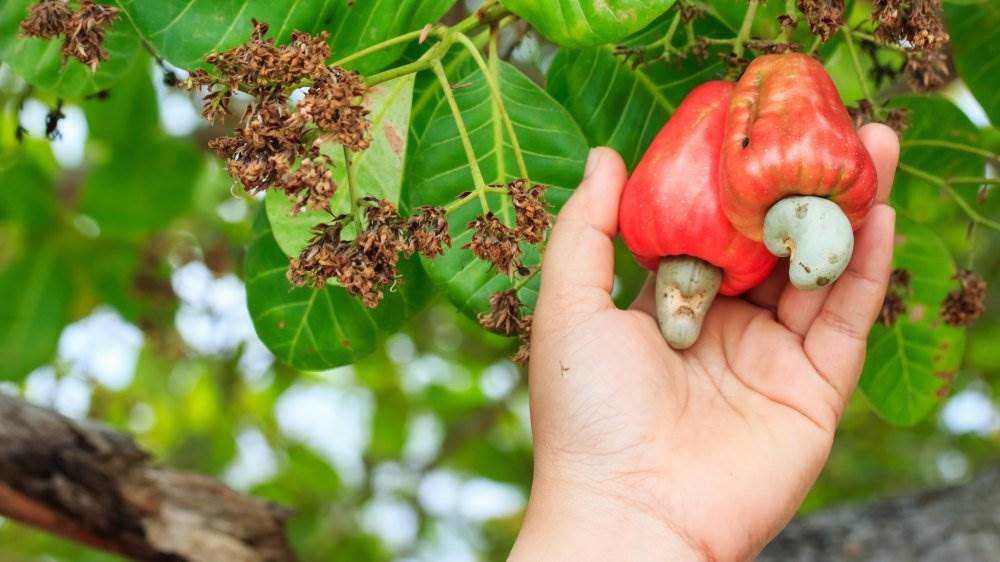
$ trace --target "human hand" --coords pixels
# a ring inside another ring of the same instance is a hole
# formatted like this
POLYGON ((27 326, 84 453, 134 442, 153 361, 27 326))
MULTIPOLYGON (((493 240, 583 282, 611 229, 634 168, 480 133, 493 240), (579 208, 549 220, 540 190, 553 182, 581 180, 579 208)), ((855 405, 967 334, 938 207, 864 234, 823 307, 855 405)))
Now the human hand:
POLYGON ((880 309, 891 269, 894 212, 886 203, 898 157, 898 141, 892 129, 874 123, 858 131, 876 165, 879 189, 876 203, 856 236, 855 252, 847 270, 833 286, 810 292, 800 291, 787 282, 787 266, 779 266, 767 281, 740 298, 719 297, 708 314, 699 341, 689 350, 677 353, 665 344, 655 320, 653 288, 650 282, 628 310, 617 310, 610 297, 613 280, 613 238, 618 232, 618 203, 627 173, 621 158, 609 148, 592 150, 583 182, 560 213, 546 251, 540 293, 533 323, 529 381, 535 453, 534 481, 525 521, 511 560, 742 560, 751 558, 788 523, 825 464, 838 422, 863 367, 868 332, 880 309))

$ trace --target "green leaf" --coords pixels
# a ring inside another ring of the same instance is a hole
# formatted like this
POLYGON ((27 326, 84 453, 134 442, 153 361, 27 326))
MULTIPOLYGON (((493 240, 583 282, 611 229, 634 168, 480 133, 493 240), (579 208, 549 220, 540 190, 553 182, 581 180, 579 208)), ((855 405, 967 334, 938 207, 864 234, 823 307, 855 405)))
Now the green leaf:
MULTIPOLYGON (((364 48, 435 22, 454 4, 455 0, 367 0, 355 2, 347 0, 317 0, 306 2, 299 0, 115 0, 130 16, 143 37, 168 61, 180 67, 190 69, 204 66, 203 60, 206 55, 224 50, 245 42, 251 31, 251 18, 271 25, 269 37, 274 37, 278 44, 286 42, 294 30, 316 33, 325 29, 331 33, 332 61, 364 48)), ((405 49, 405 45, 398 45, 368 56, 348 66, 366 74, 384 67, 398 58, 405 49)))
POLYGON ((28 12, 28 7, 37 0, 6 0, 0 7, 0 60, 6 63, 19 75, 33 85, 64 98, 80 98, 106 89, 112 86, 134 61, 140 49, 139 40, 124 15, 120 16, 108 30, 103 46, 109 52, 109 59, 100 64, 95 72, 72 58, 64 63, 61 54, 63 41, 60 37, 49 40, 21 37, 19 26, 28 12))
MULTIPOLYGON (((983 176, 985 163, 982 157, 942 146, 921 144, 944 142, 976 147, 982 144, 980 133, 963 112, 952 102, 942 97, 909 95, 896 98, 888 106, 909 109, 910 125, 902 135, 900 162, 944 178, 959 176, 983 176)), ((961 213, 957 206, 938 186, 900 170, 897 174, 891 202, 898 208, 904 209, 910 217, 919 222, 934 225, 949 242, 958 242, 964 238, 965 223, 956 219, 961 213)), ((976 185, 963 184, 954 186, 972 205, 979 206, 975 201, 976 185)))
POLYGON ((97 221, 102 233, 115 237, 129 237, 141 235, 164 227, 187 210, 191 206, 193 185, 205 156, 197 148, 186 142, 155 136, 130 145, 117 147, 113 157, 97 166, 88 174, 84 184, 80 210, 97 221))
POLYGON ((343 0, 317 0, 306 2, 299 0, 115 0, 115 4, 124 10, 143 38, 166 60, 179 67, 189 69, 204 66, 202 58, 213 52, 219 52, 245 42, 252 31, 252 18, 271 25, 269 36, 275 37, 279 43, 286 41, 294 30, 314 31, 330 19, 334 3, 343 0))
POLYGON ((1000 122, 1000 57, 985 55, 995 51, 997 43, 1000 38, 1000 4, 990 0, 982 0, 977 2, 960 5, 949 3, 945 5, 945 16, 948 30, 951 36, 951 50, 959 75, 982 106, 994 125, 1000 122))
POLYGON ((868 356, 859 386, 874 409, 885 419, 895 424, 910 425, 924 418, 947 392, 947 384, 956 373, 962 358, 966 330, 945 325, 939 317, 940 307, 948 292, 958 287, 951 278, 955 273, 955 266, 946 245, 932 230, 900 216, 897 225, 897 242, 894 253, 894 267, 907 270, 911 276, 910 292, 903 295, 907 309, 891 327, 876 323, 869 337, 868 356))
POLYGON ((400 262, 401 280, 394 290, 388 290, 380 306, 373 309, 366 308, 359 299, 351 296, 341 287, 330 285, 320 290, 292 287, 287 280, 288 258, 275 241, 265 212, 259 212, 254 225, 254 238, 247 251, 245 275, 249 311, 259 337, 280 360, 300 369, 319 370, 352 363, 371 353, 386 333, 396 329, 426 304, 433 292, 417 260, 413 258, 400 262))
MULTIPOLYGON (((362 197, 369 195, 399 203, 403 168, 406 152, 414 76, 408 75, 377 86, 370 93, 367 102, 370 113, 372 141, 368 149, 352 156, 357 196, 362 197)), ((330 220, 330 215, 323 211, 305 210, 297 215, 291 215, 292 204, 286 195, 275 190, 268 190, 266 197, 266 208, 268 217, 279 245, 288 256, 297 256, 306 245, 311 236, 310 229, 315 225, 330 220)), ((338 188, 331 203, 331 209, 334 214, 347 213, 351 207, 343 147, 331 145, 323 148, 334 160, 333 175, 338 188)))
MULTIPOLYGON (((367 0, 350 4, 345 0, 335 0, 333 14, 325 28, 330 31, 334 61, 364 48, 412 31, 419 30, 427 24, 435 23, 455 4, 456 0, 367 0)), ((398 59, 407 47, 404 43, 377 52, 346 65, 364 74, 369 74, 381 69, 398 59)))
POLYGON ((0 351, 0 380, 18 379, 32 370, 53 359, 61 331, 69 319, 72 288, 69 276, 55 247, 50 244, 40 244, 33 247, 19 259, 0 269, 0 293, 3 297, 3 304, 0 308, 0 351))
POLYGON ((557 44, 568 46, 593 46, 617 41, 643 28, 673 5, 673 0, 564 0, 544 2, 536 0, 500 0, 504 6, 533 25, 543 35, 557 44))
POLYGON ((702 61, 693 56, 681 61, 658 61, 635 67, 614 54, 612 45, 580 49, 561 49, 554 59, 549 72, 547 89, 552 96, 569 110, 586 134, 588 143, 593 146, 606 145, 619 151, 630 168, 636 164, 653 138, 686 94, 696 86, 706 81, 721 78, 726 70, 722 63, 702 61))
MULTIPOLYGON (((586 139, 567 111, 513 66, 502 64, 499 75, 500 89, 522 149, 531 180, 549 186, 544 195, 551 212, 557 212, 580 180, 588 148, 586 139)), ((443 96, 438 96, 437 103, 426 122, 414 125, 413 140, 407 167, 406 197, 411 208, 421 205, 445 205, 452 202, 462 193, 473 189, 474 183, 455 123, 443 96)), ((424 262, 429 275, 439 287, 444 287, 450 299, 461 309, 472 316, 487 309, 489 296, 498 291, 510 288, 511 284, 507 277, 494 271, 488 263, 474 258, 470 251, 460 247, 470 241, 473 232, 466 225, 483 212, 478 201, 472 201, 448 215, 453 245, 444 255, 424 262)), ((499 147, 495 134, 499 117, 491 100, 485 78, 478 69, 458 80, 464 87, 453 90, 486 183, 507 182, 517 177, 514 155, 508 140, 499 147), (498 154, 503 154, 503 171, 498 166, 498 154)), ((512 213, 505 196, 490 194, 488 198, 491 209, 510 224, 512 213)), ((537 298, 538 276, 518 292, 522 302, 531 307, 537 298)), ((522 245, 525 266, 537 264, 538 256, 530 246, 522 245)))

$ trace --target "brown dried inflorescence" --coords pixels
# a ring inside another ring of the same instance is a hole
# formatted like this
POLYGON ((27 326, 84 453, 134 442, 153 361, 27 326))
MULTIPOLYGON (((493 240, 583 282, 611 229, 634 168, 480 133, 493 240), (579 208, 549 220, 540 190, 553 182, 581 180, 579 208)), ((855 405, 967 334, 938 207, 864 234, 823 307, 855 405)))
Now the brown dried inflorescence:
POLYGON ((902 269, 897 269, 892 272, 882 308, 879 315, 879 321, 886 326, 890 326, 894 324, 899 316, 906 312, 906 305, 903 299, 910 293, 910 284, 911 280, 909 271, 902 269))
POLYGON ((20 24, 21 32, 26 36, 42 38, 51 38, 63 34, 69 21, 73 14, 73 10, 69 6, 67 0, 43 0, 30 6, 28 15, 20 24))
POLYGON ((284 102, 283 90, 297 85, 304 80, 310 78, 316 79, 326 72, 325 60, 331 53, 327 40, 329 35, 323 32, 315 36, 300 32, 294 32, 288 45, 276 46, 273 38, 264 38, 270 28, 267 24, 253 20, 253 31, 250 38, 246 43, 222 52, 208 55, 204 61, 214 66, 221 79, 231 90, 242 89, 258 97, 278 96, 284 102))
POLYGON ((289 196, 293 203, 292 213, 297 215, 303 208, 330 211, 330 201, 337 188, 331 169, 333 165, 332 161, 326 154, 316 154, 311 157, 302 159, 298 168, 293 172, 287 172, 275 186, 289 196))
POLYGON ((512 359, 516 364, 527 365, 530 354, 530 343, 532 320, 532 315, 521 315, 523 306, 514 288, 496 293, 490 297, 490 311, 478 315, 478 321, 483 327, 500 334, 508 336, 518 335, 521 343, 512 359))
POLYGON ((241 125, 231 136, 212 139, 208 146, 221 157, 227 159, 227 167, 230 175, 241 182, 249 192, 254 193, 265 190, 273 183, 284 176, 298 157, 306 152, 303 144, 305 125, 294 118, 284 104, 267 103, 251 105, 243 116, 241 125))
POLYGON ((942 304, 941 317, 946 324, 954 326, 968 326, 974 323, 984 311, 987 291, 987 284, 980 276, 971 270, 962 269, 952 278, 959 281, 960 289, 949 293, 942 304))
POLYGON ((705 8, 696 4, 684 1, 677 1, 677 8, 679 12, 681 21, 685 23, 691 22, 698 18, 705 13, 705 8))
POLYGON ((882 122, 896 131, 901 134, 905 131, 909 124, 909 110, 906 108, 893 108, 886 111, 884 118, 880 120, 876 118, 874 107, 870 101, 863 99, 858 101, 857 105, 847 107, 848 111, 856 128, 859 128, 864 125, 871 122, 882 122))
MULTIPOLYGON (((415 251, 430 252, 433 244, 450 244, 450 239, 444 240, 434 234, 445 214, 443 208, 423 207, 419 214, 407 219, 401 218, 395 205, 384 199, 366 197, 360 201, 365 217, 365 228, 352 240, 342 240, 343 229, 350 217, 346 214, 335 217, 331 222, 314 227, 312 240, 296 259, 291 260, 288 276, 289 281, 297 286, 307 285, 317 288, 323 288, 329 279, 334 279, 352 295, 361 297, 366 306, 375 307, 382 301, 384 289, 393 285, 400 279, 398 267, 401 257, 412 255, 415 251), (415 232, 423 232, 437 239, 417 242, 415 232)), ((447 220, 443 225, 447 237, 447 220)))
POLYGON ((843 23, 843 18, 845 6, 844 0, 798 0, 798 8, 805 16, 811 32, 821 38, 824 42, 828 40, 833 32, 837 30, 843 23))
POLYGON ((919 91, 929 91, 939 88, 947 83, 950 77, 950 71, 948 65, 948 58, 944 50, 922 50, 907 52, 905 70, 912 88, 919 91))
POLYGON ((427 257, 432 257, 443 254, 445 247, 451 247, 451 239, 445 210, 439 207, 421 206, 413 216, 408 218, 407 227, 413 251, 427 257))
POLYGON ((531 344, 531 332, 533 319, 533 315, 528 315, 522 318, 521 324, 521 328, 519 336, 520 340, 520 346, 512 358, 512 361, 523 366, 527 366, 530 360, 531 344))
POLYGON ((515 213, 515 235, 521 240, 531 243, 539 243, 544 241, 545 233, 550 224, 550 217, 546 209, 544 198, 545 185, 533 184, 525 179, 516 179, 506 185, 515 213))
POLYGON ((28 16, 21 23, 20 28, 23 35, 42 38, 52 38, 60 35, 64 36, 62 51, 63 60, 73 57, 95 72, 100 62, 108 59, 108 53, 103 47, 106 30, 119 15, 119 10, 113 7, 96 3, 92 0, 81 0, 78 10, 73 11, 66 0, 42 0, 29 8, 28 16))
POLYGON ((368 89, 359 75, 325 64, 331 53, 326 32, 314 35, 294 31, 287 45, 276 45, 274 39, 267 38, 268 24, 253 20, 253 31, 246 43, 206 57, 205 61, 214 67, 214 71, 196 70, 177 86, 187 89, 202 89, 206 91, 201 114, 210 121, 221 121, 228 113, 228 105, 235 91, 245 91, 256 98, 242 115, 239 125, 230 136, 213 139, 208 145, 227 161, 228 170, 249 192, 256 193, 273 186, 292 197, 294 214, 306 208, 330 210, 330 201, 337 187, 330 169, 334 162, 317 151, 323 142, 338 142, 355 152, 369 147, 367 112, 363 104, 368 89), (296 108, 289 108, 288 99, 294 89, 308 86, 308 91, 296 108))
POLYGON ((801 46, 796 43, 792 43, 778 42, 758 39, 754 39, 747 42, 746 46, 751 50, 764 54, 781 54, 789 52, 801 52, 801 46))
POLYGON ((478 321, 483 327, 500 334, 510 336, 518 333, 521 325, 521 312, 522 304, 514 289, 494 293, 490 298, 490 312, 478 314, 478 321))
POLYGON ((496 270, 509 276, 513 276, 520 267, 520 250, 515 231, 506 225, 490 211, 486 215, 478 217, 467 225, 474 230, 471 241, 463 246, 463 249, 470 249, 475 256, 492 264, 496 270))
POLYGON ((940 0, 872 0, 872 18, 877 25, 874 35, 884 42, 896 42, 904 40, 917 49, 940 49, 950 40, 944 26, 940 0))
POLYGON ((370 146, 368 112, 362 102, 367 92, 367 88, 360 76, 356 72, 333 68, 318 77, 297 107, 299 118, 311 121, 323 133, 318 142, 335 141, 354 151, 363 151, 370 146))

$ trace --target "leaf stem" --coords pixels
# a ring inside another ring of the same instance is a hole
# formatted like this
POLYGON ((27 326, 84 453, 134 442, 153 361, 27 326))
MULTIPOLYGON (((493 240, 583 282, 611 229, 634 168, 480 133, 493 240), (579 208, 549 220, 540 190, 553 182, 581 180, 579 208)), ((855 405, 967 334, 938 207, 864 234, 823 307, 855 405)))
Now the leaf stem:
POLYGON ((360 214, 357 212, 358 206, 358 196, 353 164, 351 153, 347 147, 341 146, 344 155, 346 176, 348 187, 348 192, 350 200, 350 212, 356 224, 359 234, 363 229, 360 214))
POLYGON ((753 20, 757 10, 759 0, 749 0, 743 21, 737 35, 733 40, 733 53, 738 56, 742 56, 744 52, 744 44, 749 38, 753 20))
POLYGON ((933 139, 914 139, 912 140, 905 140, 900 143, 904 147, 933 147, 950 149, 980 156, 991 162, 995 162, 1000 159, 1000 154, 999 154, 967 144, 950 141, 933 139))
POLYGON ((476 191, 479 197, 484 213, 490 211, 486 195, 486 184, 483 178, 465 123, 448 79, 439 59, 434 59, 430 65, 441 87, 450 109, 469 164, 476 191))
POLYGON ((851 34, 861 40, 872 42, 881 47, 905 53, 909 50, 897 44, 882 42, 872 35, 858 30, 852 30, 851 34))
MULTIPOLYGON (((785 14, 795 22, 796 7, 795 0, 786 0, 785 5, 785 14)), ((787 44, 790 42, 790 29, 782 24, 781 28, 780 37, 781 42, 787 44)))
MULTIPOLYGON (((913 176, 924 180, 937 186, 947 193, 962 209, 972 221, 994 230, 1000 231, 1000 223, 984 216, 980 213, 953 188, 950 181, 920 169, 901 162, 899 165, 900 170, 913 176)), ((980 180, 987 178, 977 178, 980 180)))
POLYGON ((864 96, 872 105, 875 116, 880 116, 882 112, 881 106, 875 97, 867 80, 861 64, 857 49, 854 43, 852 32, 847 26, 841 27, 845 40, 845 44, 849 53, 852 63, 864 96))
MULTIPOLYGON (((496 52, 495 38, 491 43, 491 59, 489 67, 472 41, 464 34, 456 33, 455 37, 458 42, 469 51, 474 60, 484 74, 486 80, 504 126, 510 138, 519 172, 524 179, 528 179, 528 171, 513 124, 505 107, 501 91, 497 80, 499 73, 499 57, 492 54, 496 52)), ((502 150, 504 146, 499 146, 497 150, 502 150)), ((506 178, 500 178, 502 182, 506 178)))
MULTIPOLYGON (((489 24, 506 16, 510 13, 495 0, 487 0, 478 10, 453 26, 444 28, 460 33, 464 33, 480 25, 489 24)), ((333 66, 340 66, 391 47, 420 38, 424 33, 424 29, 419 29, 393 37, 350 54, 332 63, 333 66)), ((440 28, 431 30, 440 32, 440 28)))
POLYGON ((423 32, 422 28, 389 39, 362 49, 333 62, 330 66, 336 66, 341 67, 353 61, 381 51, 399 44, 411 41, 419 38, 423 32))

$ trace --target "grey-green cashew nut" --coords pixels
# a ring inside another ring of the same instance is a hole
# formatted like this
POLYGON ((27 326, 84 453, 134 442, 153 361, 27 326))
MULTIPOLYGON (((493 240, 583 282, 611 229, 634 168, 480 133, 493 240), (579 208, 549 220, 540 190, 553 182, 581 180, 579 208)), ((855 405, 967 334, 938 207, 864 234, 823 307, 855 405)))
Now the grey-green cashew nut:
POLYGON ((852 225, 838 205, 831 200, 815 196, 791 196, 783 199, 774 204, 765 216, 763 241, 771 253, 780 257, 790 256, 789 277, 795 287, 805 290, 812 290, 831 284, 844 272, 852 256, 854 241, 852 225))
POLYGON ((721 285, 722 273, 719 268, 703 260, 689 256, 669 256, 661 259, 657 273, 655 291, 656 310, 661 333, 669 345, 674 349, 681 350, 691 347, 699 336, 705 316, 721 285))

